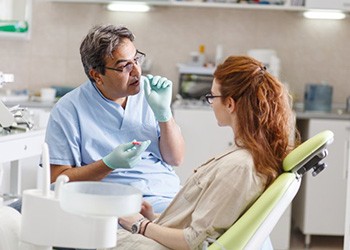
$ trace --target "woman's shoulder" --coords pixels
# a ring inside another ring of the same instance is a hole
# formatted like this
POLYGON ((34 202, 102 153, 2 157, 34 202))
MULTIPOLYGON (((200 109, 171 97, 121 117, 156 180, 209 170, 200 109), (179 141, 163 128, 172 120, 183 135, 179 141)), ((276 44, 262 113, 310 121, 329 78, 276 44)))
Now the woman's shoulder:
POLYGON ((215 157, 218 162, 219 160, 223 164, 235 167, 242 165, 253 165, 254 163, 252 154, 246 149, 242 147, 240 147, 236 145, 232 145, 229 149, 215 157))

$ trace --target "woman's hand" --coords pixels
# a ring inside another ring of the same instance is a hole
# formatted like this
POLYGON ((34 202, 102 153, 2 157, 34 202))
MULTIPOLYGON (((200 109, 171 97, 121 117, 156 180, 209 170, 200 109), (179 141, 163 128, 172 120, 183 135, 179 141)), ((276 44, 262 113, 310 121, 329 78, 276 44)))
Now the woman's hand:
POLYGON ((134 216, 123 217, 119 218, 118 223, 125 229, 129 231, 131 231, 131 227, 134 223, 144 217, 142 215, 138 213, 139 214, 132 215, 134 216))
POLYGON ((145 217, 151 221, 152 221, 156 218, 156 214, 155 216, 152 205, 146 201, 143 201, 141 207, 141 211, 140 213, 145 217))

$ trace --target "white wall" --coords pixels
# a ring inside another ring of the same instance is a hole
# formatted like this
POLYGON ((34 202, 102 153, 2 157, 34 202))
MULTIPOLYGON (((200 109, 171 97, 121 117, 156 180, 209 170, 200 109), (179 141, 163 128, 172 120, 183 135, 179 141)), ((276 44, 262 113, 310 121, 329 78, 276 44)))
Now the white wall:
POLYGON ((216 44, 223 44, 225 56, 232 54, 246 54, 247 50, 254 48, 271 48, 276 50, 281 60, 281 79, 289 84, 297 99, 303 99, 304 83, 327 81, 334 86, 334 101, 345 103, 346 97, 350 95, 350 91, 348 86, 350 63, 349 59, 350 51, 348 44, 350 33, 350 18, 339 21, 315 21, 304 19, 301 12, 250 10, 243 10, 211 8, 159 7, 148 13, 124 13, 108 12, 101 4, 64 3, 52 2, 45 0, 33 0, 33 27, 32 37, 29 41, 0 38, 0 71, 15 73, 16 83, 5 88, 22 88, 37 89, 43 86, 56 85, 70 85, 77 86, 86 79, 80 62, 79 47, 82 38, 93 25, 101 23, 110 23, 126 25, 136 34, 136 46, 154 61, 153 73, 165 75, 177 83, 177 74, 176 63, 188 60, 190 52, 198 49, 199 44, 205 44, 208 57, 214 59, 216 44))

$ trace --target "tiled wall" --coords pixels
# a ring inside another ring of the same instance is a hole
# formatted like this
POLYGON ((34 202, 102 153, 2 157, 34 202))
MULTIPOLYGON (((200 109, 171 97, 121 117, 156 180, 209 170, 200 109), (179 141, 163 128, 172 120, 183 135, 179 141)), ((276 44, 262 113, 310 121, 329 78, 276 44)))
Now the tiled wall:
POLYGON ((52 2, 45 0, 33 0, 33 27, 32 36, 29 41, 4 38, 0 37, 0 71, 14 73, 16 78, 16 83, 5 88, 20 88, 37 89, 43 86, 56 85, 70 85, 77 86, 86 79, 80 62, 79 51, 80 42, 91 26, 101 23, 124 24, 136 34, 136 44, 139 49, 147 53, 148 58, 153 59, 153 73, 167 76, 177 84, 178 79, 176 64, 189 60, 189 53, 198 49, 200 43, 205 45, 208 58, 213 60, 217 43, 224 47, 224 55, 237 54, 246 54, 247 50, 254 48, 262 48, 275 49, 281 60, 281 79, 289 85, 297 99, 302 99, 305 83, 318 83, 324 81, 334 86, 334 101, 344 103, 346 98, 350 93, 350 48, 349 44, 350 32, 350 18, 339 21, 317 21, 304 19, 301 12, 226 9, 212 8, 159 7, 148 13, 126 13, 108 12, 102 4, 62 3, 52 2))

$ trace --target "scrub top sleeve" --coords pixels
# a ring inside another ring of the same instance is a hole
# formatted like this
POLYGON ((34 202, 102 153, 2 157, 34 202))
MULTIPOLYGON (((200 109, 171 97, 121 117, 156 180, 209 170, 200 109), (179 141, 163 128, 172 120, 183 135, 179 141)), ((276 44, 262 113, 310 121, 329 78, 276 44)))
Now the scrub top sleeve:
POLYGON ((76 124, 76 119, 74 119, 71 112, 64 112, 54 109, 51 113, 46 131, 46 136, 45 140, 49 146, 50 158, 50 164, 62 165, 81 166, 80 147, 80 140, 79 136, 78 127, 76 124))
POLYGON ((246 208, 260 193, 252 192, 251 188, 255 186, 252 182, 252 175, 251 171, 245 169, 253 166, 240 166, 235 168, 229 167, 232 171, 219 173, 205 190, 194 211, 192 214, 192 221, 190 227, 186 228, 184 231, 185 238, 191 249, 196 249, 208 237, 215 239, 226 231, 239 217, 246 208))

